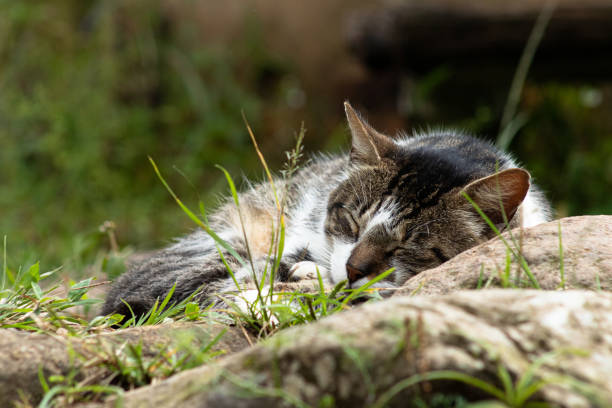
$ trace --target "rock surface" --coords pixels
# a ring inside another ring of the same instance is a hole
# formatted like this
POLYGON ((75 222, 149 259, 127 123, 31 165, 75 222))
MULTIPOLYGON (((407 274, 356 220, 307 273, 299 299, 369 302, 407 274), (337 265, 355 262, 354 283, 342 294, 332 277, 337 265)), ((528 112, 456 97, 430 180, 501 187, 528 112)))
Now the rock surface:
MULTIPOLYGON (((612 289, 612 216, 585 216, 568 218, 523 230, 518 229, 502 234, 512 249, 523 256, 541 290, 528 289, 535 285, 498 237, 463 253, 442 265, 413 277, 390 299, 362 305, 312 324, 282 331, 250 348, 242 328, 203 323, 181 323, 129 329, 77 339, 64 336, 35 334, 6 329, 0 332, 0 407, 19 400, 38 402, 43 394, 38 377, 39 366, 45 375, 66 374, 75 366, 80 369, 80 378, 101 374, 81 361, 71 361, 69 349, 91 359, 102 349, 143 342, 143 356, 158 354, 161 345, 172 343, 181 331, 192 334, 197 344, 204 345, 222 329, 228 331, 214 348, 238 353, 221 357, 212 363, 123 394, 123 407, 176 407, 369 406, 406 406, 415 396, 426 399, 435 395, 460 395, 473 402, 492 398, 513 404, 501 381, 506 373, 516 389, 523 379, 523 391, 540 379, 544 381, 542 387, 533 387, 532 400, 567 407, 612 406, 612 293, 605 292, 612 289), (456 378, 470 375, 493 387, 494 397, 456 378), (496 289, 496 285, 519 289, 496 289)), ((318 289, 305 280, 285 289, 309 291, 318 289)), ((94 407, 115 406, 116 397, 109 397, 104 403, 84 405, 94 407)))
MULTIPOLYGON (((459 381, 426 381, 413 386, 399 387, 394 394, 393 387, 414 376, 446 370, 472 375, 502 390, 499 371, 504 366, 513 381, 530 370, 548 383, 535 393, 534 399, 566 407, 612 406, 612 390, 612 294, 587 291, 492 290, 464 291, 442 296, 399 297, 363 305, 313 324, 281 332, 266 341, 210 365, 189 370, 157 384, 126 393, 123 398, 124 407, 232 407, 319 406, 332 403, 336 406, 404 406, 416 395, 426 396, 436 393, 459 393, 471 400, 491 399, 486 394, 459 381)), ((115 406, 116 399, 111 398, 105 403, 88 406, 115 406)))
MULTIPOLYGON (((607 291, 612 290, 612 216, 601 215, 599 216, 582 216, 565 218, 522 230, 518 229, 502 234, 509 246, 518 253, 522 253, 527 264, 542 289, 553 290, 561 288, 561 264, 565 279, 565 288, 579 288, 598 289, 607 291), (560 256, 559 226, 560 226, 563 257, 563 263, 560 256), (515 237, 516 245, 512 242, 511 235, 515 237)), ((443 294, 462 289, 475 289, 480 285, 497 286, 501 286, 506 266, 507 247, 498 237, 462 253, 436 268, 425 271, 408 280, 402 289, 397 292, 397 296, 416 293, 429 295, 443 294)), ((521 287, 533 285, 515 257, 511 258, 509 284, 521 287)))
POLYGON ((84 378, 90 375, 104 377, 111 373, 97 367, 85 367, 85 361, 100 356, 104 350, 109 351, 115 350, 127 342, 134 345, 143 344, 143 357, 151 357, 156 355, 162 347, 172 345, 180 338, 181 334, 194 337, 194 346, 203 347, 220 332, 226 330, 222 338, 212 349, 223 350, 228 353, 240 350, 248 346, 248 342, 239 329, 220 325, 174 323, 170 325, 150 326, 137 327, 118 331, 90 336, 84 339, 67 337, 59 335, 38 334, 10 329, 0 330, 0 400, 0 407, 10 407, 16 401, 24 399, 31 402, 39 402, 43 394, 43 390, 39 380, 39 368, 47 378, 51 375, 66 375, 74 368, 78 368, 80 372, 79 378, 84 378), (82 358, 70 359, 71 350, 82 358))

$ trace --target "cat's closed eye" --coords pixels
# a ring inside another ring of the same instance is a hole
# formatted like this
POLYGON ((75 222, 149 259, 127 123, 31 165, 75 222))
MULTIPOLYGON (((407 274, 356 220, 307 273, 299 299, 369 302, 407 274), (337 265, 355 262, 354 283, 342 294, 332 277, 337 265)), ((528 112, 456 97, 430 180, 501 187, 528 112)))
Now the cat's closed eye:
POLYGON ((349 210, 343 207, 338 211, 339 222, 342 224, 343 230, 346 234, 355 239, 357 239, 359 235, 359 226, 355 220, 355 219, 349 210))
POLYGON ((335 235, 339 235, 350 238, 356 241, 358 239, 360 230, 358 224, 350 211, 341 204, 332 206, 332 212, 333 216, 331 218, 330 232, 334 233, 335 235))

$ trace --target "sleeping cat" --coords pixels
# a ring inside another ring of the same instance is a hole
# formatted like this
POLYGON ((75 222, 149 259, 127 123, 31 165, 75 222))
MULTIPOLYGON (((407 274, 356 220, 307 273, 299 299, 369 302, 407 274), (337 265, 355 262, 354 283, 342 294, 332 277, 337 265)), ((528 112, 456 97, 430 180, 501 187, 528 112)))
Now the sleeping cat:
MULTIPOLYGON (((395 271, 376 285, 387 287, 399 286, 417 273, 437 266, 465 250, 491 238, 494 234, 461 193, 465 191, 494 223, 503 226, 505 213, 511 227, 522 226, 529 227, 549 220, 549 206, 540 191, 531 184, 529 172, 517 167, 512 158, 486 142, 455 131, 434 131, 408 137, 402 133, 393 138, 376 131, 346 102, 345 108, 352 139, 350 154, 318 158, 294 174, 290 180, 276 179, 276 190, 286 189, 285 247, 276 279, 281 282, 316 278, 317 271, 331 285, 347 279, 350 287, 358 287, 393 266, 395 271)), ((180 301, 202 286, 198 300, 203 304, 214 302, 218 297, 236 290, 212 238, 203 231, 197 231, 135 266, 117 280, 108 295, 102 312, 131 315, 122 300, 130 304, 135 314, 143 314, 176 284, 173 300, 180 301)), ((255 271, 260 276, 266 263, 277 215, 274 193, 268 182, 253 186, 240 195, 242 221, 255 271)), ((239 212, 229 199, 209 218, 210 228, 229 243, 244 260, 248 257, 239 212)), ((224 257, 241 283, 253 280, 251 266, 240 266, 236 258, 224 251, 224 257)))

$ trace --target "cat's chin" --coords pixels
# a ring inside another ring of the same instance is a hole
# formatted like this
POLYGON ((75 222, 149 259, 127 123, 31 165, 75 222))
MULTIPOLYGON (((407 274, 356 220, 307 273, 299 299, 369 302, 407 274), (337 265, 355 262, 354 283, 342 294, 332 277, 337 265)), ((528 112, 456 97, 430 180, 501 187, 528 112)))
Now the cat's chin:
POLYGON ((347 275, 346 264, 355 246, 355 243, 346 243, 336 239, 333 244, 333 248, 330 265, 329 278, 335 284, 348 279, 347 275))

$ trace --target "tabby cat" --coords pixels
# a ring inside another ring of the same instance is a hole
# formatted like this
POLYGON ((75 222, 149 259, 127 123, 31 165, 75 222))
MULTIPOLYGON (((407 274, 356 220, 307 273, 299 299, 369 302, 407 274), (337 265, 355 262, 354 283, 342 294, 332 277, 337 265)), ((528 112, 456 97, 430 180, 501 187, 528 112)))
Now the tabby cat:
MULTIPOLYGON (((376 131, 346 102, 346 114, 352 137, 350 154, 316 158, 288 180, 276 179, 276 190, 287 190, 285 247, 276 280, 282 282, 315 278, 317 269, 330 285, 347 279, 351 287, 358 287, 393 266, 395 271, 376 285, 388 287, 398 286, 417 273, 441 264, 465 250, 491 238, 495 234, 461 193, 466 192, 494 223, 503 226, 505 215, 511 227, 522 226, 527 227, 544 222, 549 218, 549 206, 540 191, 531 184, 529 173, 516 165, 512 158, 486 142, 455 131, 433 131, 408 137, 402 133, 393 138, 376 131)), ((123 301, 128 302, 137 316, 145 312, 175 284, 174 301, 184 299, 200 287, 199 301, 204 304, 216 301, 218 294, 226 294, 236 290, 212 238, 202 231, 196 231, 137 265, 117 280, 108 295, 103 312, 130 315, 123 301)), ((266 263, 277 216, 274 194, 269 183, 261 183, 240 194, 243 229, 240 215, 230 199, 209 217, 210 227, 234 248, 242 258, 247 259, 246 235, 255 272, 260 275, 266 263)), ((250 266, 241 266, 231 254, 224 252, 224 257, 240 282, 248 283, 254 277, 250 266)))

